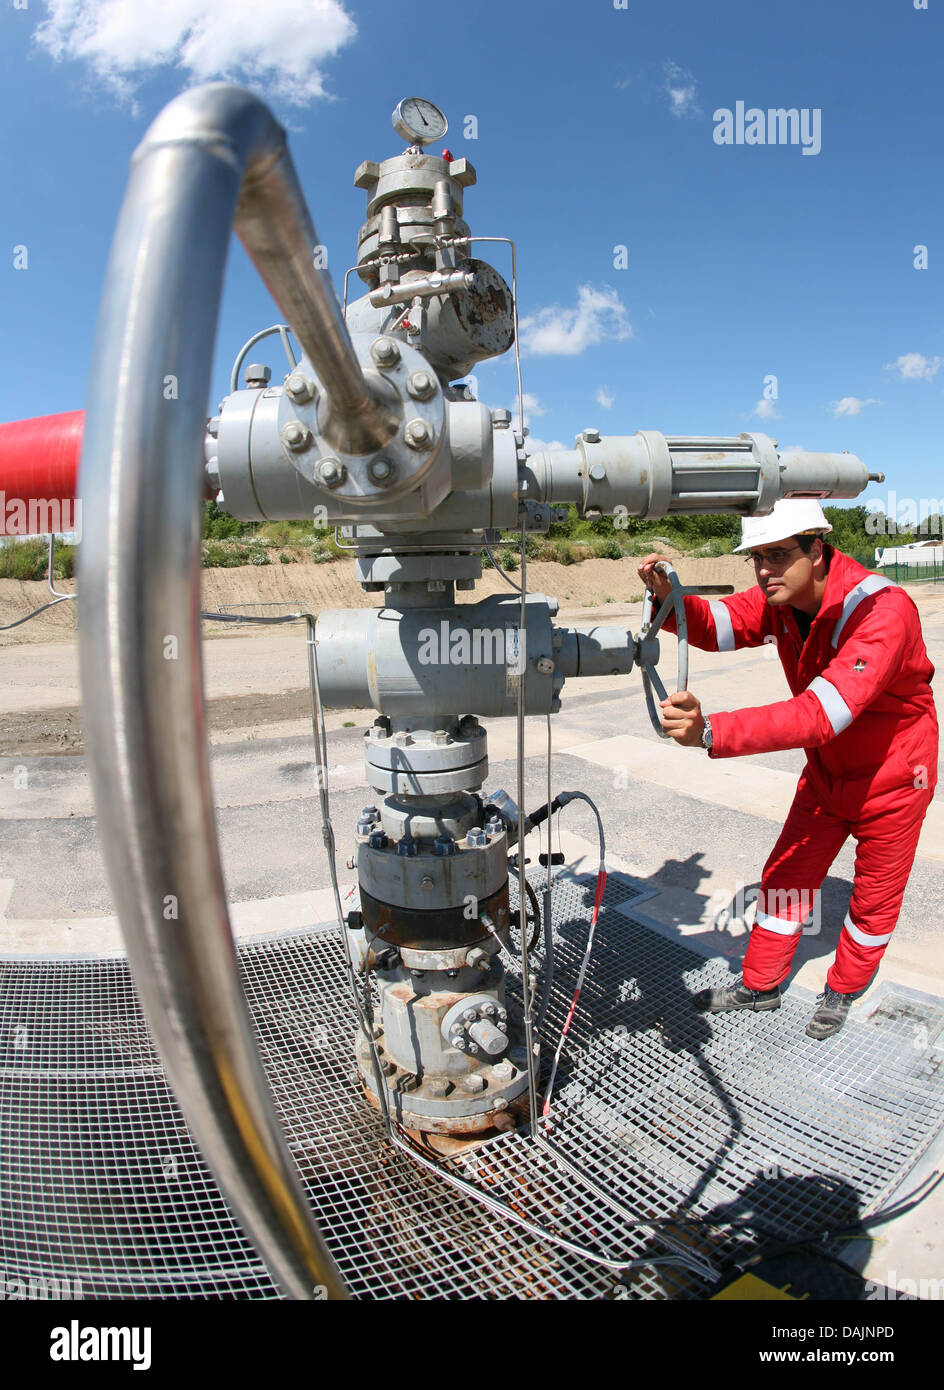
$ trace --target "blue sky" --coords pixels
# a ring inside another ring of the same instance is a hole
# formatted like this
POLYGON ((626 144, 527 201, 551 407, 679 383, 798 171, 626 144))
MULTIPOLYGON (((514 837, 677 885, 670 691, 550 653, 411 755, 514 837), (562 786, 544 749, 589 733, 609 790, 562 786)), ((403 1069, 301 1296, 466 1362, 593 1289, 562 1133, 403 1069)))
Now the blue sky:
MULTIPOLYGON (((351 185, 356 164, 400 152, 389 114, 401 96, 424 94, 443 106, 451 122, 447 146, 475 163, 480 184, 466 192, 466 216, 474 232, 513 236, 518 246, 525 393, 533 438, 567 444, 587 424, 608 433, 729 434, 760 429, 787 446, 854 452, 888 480, 861 498, 944 497, 941 434, 944 373, 941 66, 944 53, 944 0, 796 0, 787 6, 744 0, 632 0, 621 10, 612 1, 444 4, 416 12, 377 0, 182 0, 158 7, 135 0, 6 0, 0 15, 0 73, 4 337, 0 420, 82 407, 99 293, 130 157, 151 119, 182 87, 223 75, 260 90, 289 129, 293 154, 337 284, 354 257, 365 197, 351 185), (821 150, 806 156, 800 144, 718 144, 715 113, 738 104, 820 112, 821 150), (28 270, 13 269, 13 247, 28 247, 28 270), (915 269, 915 246, 927 246, 927 269, 915 269), (628 248, 626 269, 613 265, 616 246, 628 248), (469 115, 477 117, 477 139, 463 138, 469 115), (769 377, 776 377, 777 399, 763 398, 769 377)), ((243 339, 278 316, 243 252, 234 242, 217 340, 213 408, 243 339)), ((492 405, 512 405, 515 389, 511 358, 478 368, 479 394, 492 405)))

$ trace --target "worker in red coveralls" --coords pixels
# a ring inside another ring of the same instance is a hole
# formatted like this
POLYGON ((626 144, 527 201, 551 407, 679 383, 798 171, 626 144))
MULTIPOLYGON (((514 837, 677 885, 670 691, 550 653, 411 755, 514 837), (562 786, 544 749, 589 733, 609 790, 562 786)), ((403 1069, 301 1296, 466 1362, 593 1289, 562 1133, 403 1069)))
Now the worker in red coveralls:
MULTIPOLYGON (((826 983, 806 1031, 811 1038, 825 1039, 843 1027, 853 997, 871 981, 896 924, 924 818, 937 782, 938 726, 930 683, 933 676, 915 605, 902 588, 829 545, 824 538, 832 529, 817 501, 785 498, 765 517, 743 519, 740 552, 748 551, 757 580, 755 587, 721 600, 684 597, 689 642, 705 650, 731 651, 775 641, 793 697, 770 705, 704 715, 699 700, 689 690, 671 694, 660 709, 664 730, 680 745, 705 748, 711 759, 803 748, 808 756, 784 827, 765 867, 740 984, 696 995, 696 1005, 707 1012, 776 1010, 800 935, 828 869, 850 833, 857 842, 853 892, 826 983)), ((656 566, 664 557, 652 553, 640 564, 638 574, 660 601, 670 593, 669 579, 656 566)), ((674 631, 674 616, 664 626, 674 631)))

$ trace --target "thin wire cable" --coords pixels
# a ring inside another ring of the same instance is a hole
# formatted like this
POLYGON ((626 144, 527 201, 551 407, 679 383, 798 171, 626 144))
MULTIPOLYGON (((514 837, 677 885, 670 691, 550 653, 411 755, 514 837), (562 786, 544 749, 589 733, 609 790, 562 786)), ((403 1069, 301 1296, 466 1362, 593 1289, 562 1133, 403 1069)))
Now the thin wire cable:
POLYGON ((516 583, 510 577, 495 557, 487 540, 483 538, 483 545, 493 567, 509 585, 514 591, 520 594, 522 593, 522 587, 516 583))
POLYGON ((55 535, 50 532, 47 568, 47 585, 50 591, 54 596, 53 600, 38 607, 22 617, 9 623, 0 625, 0 632, 11 630, 31 620, 40 614, 66 601, 74 601, 77 597, 77 592, 58 591, 54 586, 53 579, 54 545, 55 535))
POLYGON ((295 356, 288 335, 292 331, 290 325, 276 324, 261 330, 246 341, 237 355, 231 372, 230 383, 230 393, 235 393, 239 388, 239 372, 246 357, 251 349, 259 342, 275 333, 279 333, 284 351, 290 366, 290 371, 294 371, 299 361, 295 356))

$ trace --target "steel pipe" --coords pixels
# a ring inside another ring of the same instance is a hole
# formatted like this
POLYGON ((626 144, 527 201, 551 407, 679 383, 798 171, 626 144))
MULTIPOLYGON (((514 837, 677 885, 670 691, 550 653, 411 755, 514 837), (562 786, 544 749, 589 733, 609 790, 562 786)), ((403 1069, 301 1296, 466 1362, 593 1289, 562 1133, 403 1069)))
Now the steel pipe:
POLYGON ((82 682, 85 732, 102 848, 141 1003, 182 1111, 226 1197, 284 1293, 295 1298, 344 1297, 343 1282, 320 1234, 282 1132, 259 1056, 239 975, 216 836, 204 715, 200 620, 200 502, 203 495, 203 444, 213 345, 229 236, 234 224, 302 345, 351 408, 364 401, 364 386, 328 285, 310 263, 313 232, 280 127, 257 98, 231 85, 216 84, 184 93, 157 118, 135 154, 107 270, 93 358, 80 478, 86 521, 79 571, 82 682))

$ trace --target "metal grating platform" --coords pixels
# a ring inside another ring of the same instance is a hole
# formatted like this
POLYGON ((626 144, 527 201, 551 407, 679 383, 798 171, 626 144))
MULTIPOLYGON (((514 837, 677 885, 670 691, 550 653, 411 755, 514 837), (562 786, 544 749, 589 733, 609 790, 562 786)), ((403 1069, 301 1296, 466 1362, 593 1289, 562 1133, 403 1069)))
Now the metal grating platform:
MULTIPOLYGON (((717 1263, 747 1238, 737 1227, 748 1219, 778 1241, 846 1224, 878 1207, 944 1124, 944 1068, 938 1067, 944 1012, 927 1005, 916 1026, 914 1009, 887 992, 869 1021, 853 1020, 825 1047, 804 1038, 807 1001, 789 995, 777 1013, 707 1019, 692 1010, 688 993, 725 978, 727 962, 707 959, 628 916, 648 893, 630 880, 610 878, 591 965, 558 1082, 552 1143, 622 1204, 622 1213, 523 1134, 506 1135, 453 1160, 457 1171, 534 1223, 607 1258, 665 1258, 680 1249, 717 1263), (669 1225, 641 1230, 626 1219, 625 1210, 669 1225)), ((84 1298, 270 1298, 276 1291, 217 1190, 169 1093, 122 959, 0 960, 0 1264, 7 1279, 80 1278, 84 1298)), ((323 1230, 355 1297, 699 1298, 709 1279, 669 1265, 639 1269, 620 1287, 611 1271, 527 1233, 385 1146, 380 1121, 361 1096, 353 1065, 354 1022, 336 930, 322 929, 245 944, 239 953, 263 1057, 288 1137, 323 1230)), ((547 1025, 552 1038, 570 1002, 594 886, 562 876, 556 887, 557 973, 547 1025)))

